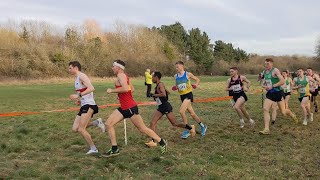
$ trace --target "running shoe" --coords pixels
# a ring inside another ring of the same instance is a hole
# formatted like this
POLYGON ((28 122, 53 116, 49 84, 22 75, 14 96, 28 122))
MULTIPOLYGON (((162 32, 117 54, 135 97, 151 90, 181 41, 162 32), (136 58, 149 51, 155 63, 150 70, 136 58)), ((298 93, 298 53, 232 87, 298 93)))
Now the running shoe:
POLYGON ((207 126, 205 125, 202 127, 201 125, 201 136, 205 136, 207 130, 207 126))
POLYGON ((259 134, 264 135, 270 135, 270 130, 266 129, 265 129, 261 131, 260 130, 259 134))
POLYGON ((243 119, 240 119, 240 128, 244 128, 245 123, 243 119))
POLYGON ((165 154, 167 152, 167 148, 168 144, 166 140, 162 140, 166 143, 164 145, 160 145, 161 154, 165 154))
POLYGON ((307 119, 304 119, 304 120, 302 124, 306 126, 307 124, 307 119))
POLYGON ((94 150, 90 149, 86 154, 88 155, 93 154, 97 154, 98 152, 97 148, 96 150, 94 150))
POLYGON ((119 149, 118 149, 114 151, 111 149, 107 152, 102 154, 103 157, 108 157, 106 158, 119 155, 120 153, 119 149))
POLYGON ((102 119, 100 118, 97 119, 98 123, 98 126, 104 134, 105 131, 105 124, 104 124, 102 119))
POLYGON ((190 135, 190 131, 189 130, 185 130, 182 134, 181 138, 183 139, 187 139, 190 135))
POLYGON ((309 118, 310 122, 313 122, 313 113, 310 113, 310 117, 309 118))
POLYGON ((255 124, 255 121, 251 119, 250 118, 249 122, 252 128, 255 124))

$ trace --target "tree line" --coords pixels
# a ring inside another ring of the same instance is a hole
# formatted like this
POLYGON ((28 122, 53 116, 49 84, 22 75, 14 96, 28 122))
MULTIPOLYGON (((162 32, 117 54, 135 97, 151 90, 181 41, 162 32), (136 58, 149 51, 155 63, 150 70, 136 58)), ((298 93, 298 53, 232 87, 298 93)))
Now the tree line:
MULTIPOLYGON (((124 59, 127 63, 127 72, 132 76, 139 76, 144 74, 144 70, 148 68, 154 70, 160 71, 165 75, 171 75, 175 72, 174 63, 179 60, 185 61, 188 69, 199 74, 218 75, 225 75, 229 67, 236 65, 242 67, 243 73, 258 73, 262 67, 256 66, 256 62, 263 57, 256 55, 252 55, 230 43, 220 40, 212 41, 206 32, 196 28, 186 30, 181 23, 177 22, 173 24, 150 28, 143 26, 126 24, 116 21, 111 30, 106 31, 94 20, 86 20, 80 25, 70 25, 62 29, 46 22, 40 21, 26 20, 19 23, 10 21, 0 25, 0 77, 31 78, 36 78, 63 77, 68 75, 67 69, 67 65, 70 60, 79 60, 83 65, 85 72, 91 75, 101 77, 112 76, 113 73, 110 67, 114 59, 124 59)), ((305 59, 304 64, 311 65, 315 65, 316 61, 310 57, 293 57, 281 58, 287 60, 286 67, 296 63, 299 63, 300 59, 305 59), (290 64, 290 61, 299 61, 290 64)), ((318 48, 320 53, 320 45, 318 48)))

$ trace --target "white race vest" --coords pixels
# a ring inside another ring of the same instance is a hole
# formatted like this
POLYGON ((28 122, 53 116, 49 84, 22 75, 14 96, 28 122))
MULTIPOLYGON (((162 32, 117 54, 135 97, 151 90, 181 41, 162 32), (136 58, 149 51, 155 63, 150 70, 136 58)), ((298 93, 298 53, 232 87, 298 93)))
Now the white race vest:
MULTIPOLYGON (((81 106, 83 106, 87 104, 90 105, 96 105, 93 95, 93 92, 92 92, 88 94, 83 96, 80 98, 81 104, 81 106)), ((80 73, 76 78, 75 83, 75 87, 76 91, 80 93, 79 90, 82 89, 87 88, 81 83, 80 79, 80 75, 83 73, 80 73)))

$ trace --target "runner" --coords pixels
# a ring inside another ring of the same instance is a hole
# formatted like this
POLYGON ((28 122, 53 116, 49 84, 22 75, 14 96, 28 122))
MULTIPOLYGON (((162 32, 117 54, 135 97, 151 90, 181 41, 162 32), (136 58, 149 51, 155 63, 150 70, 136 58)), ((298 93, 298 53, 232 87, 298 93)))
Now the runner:
POLYGON ((245 107, 245 103, 248 99, 246 95, 245 91, 247 91, 250 87, 251 82, 244 76, 238 74, 238 69, 237 67, 234 67, 230 68, 230 75, 231 77, 227 80, 226 91, 229 91, 229 96, 231 90, 231 96, 233 96, 233 99, 234 103, 233 107, 237 113, 240 119, 240 128, 244 128, 245 123, 243 118, 246 117, 249 121, 251 125, 252 126, 253 126, 255 122, 250 117, 245 107), (244 83, 248 84, 245 88, 244 83))
MULTIPOLYGON (((173 91, 178 90, 182 104, 179 111, 184 123, 188 125, 187 117, 185 113, 187 109, 193 119, 200 125, 201 129, 201 135, 204 137, 207 129, 207 126, 201 122, 200 118, 196 115, 192 106, 193 98, 192 88, 196 89, 200 82, 200 79, 195 76, 191 73, 184 70, 184 64, 182 61, 178 61, 175 65, 178 73, 174 76, 176 86, 171 87, 173 91), (190 78, 196 81, 196 83, 192 85, 191 86, 191 82, 190 78)), ((195 128, 190 129, 192 130, 187 130, 183 132, 181 138, 185 139, 189 137, 191 133, 191 136, 195 136, 196 133, 195 128)))
MULTIPOLYGON (((156 127, 157 123, 161 118, 163 115, 167 115, 166 116, 172 125, 173 126, 183 128, 190 130, 195 127, 194 126, 194 125, 191 126, 187 124, 182 123, 178 123, 174 114, 172 110, 172 106, 171 105, 168 101, 168 97, 169 93, 166 89, 163 82, 161 82, 161 76, 162 76, 160 72, 154 72, 153 74, 152 80, 155 85, 156 83, 155 92, 153 96, 158 105, 158 108, 154 113, 152 120, 150 124, 150 128, 154 131, 156 131, 156 127)), ((156 144, 153 139, 149 142, 145 143, 147 146, 152 147, 157 146, 157 142, 156 144)))
POLYGON ((291 94, 292 80, 289 76, 288 69, 287 71, 283 71, 282 74, 283 77, 285 81, 284 85, 282 87, 284 90, 285 104, 285 108, 287 109, 289 108, 288 103, 291 96, 291 94))
POLYGON ((75 132, 79 132, 84 138, 89 145, 91 149, 85 154, 91 154, 98 153, 98 150, 94 144, 92 140, 91 135, 87 132, 86 128, 92 125, 99 126, 104 133, 105 129, 105 125, 103 124, 101 119, 98 119, 92 123, 90 121, 94 114, 98 113, 98 107, 95 102, 93 95, 94 88, 91 83, 87 75, 81 72, 81 64, 77 61, 73 61, 69 63, 69 73, 76 76, 75 83, 75 87, 77 94, 70 95, 70 99, 74 100, 76 104, 81 105, 81 108, 74 121, 72 129, 75 132))
POLYGON ((139 131, 147 135, 153 139, 160 144, 160 149, 162 154, 166 153, 167 149, 167 145, 166 141, 162 139, 152 130, 145 126, 142 118, 139 114, 138 107, 132 96, 134 89, 130 82, 129 78, 124 72, 125 67, 125 63, 121 60, 115 60, 113 64, 113 68, 112 69, 117 76, 117 80, 115 82, 115 89, 108 88, 107 91, 108 94, 113 93, 117 93, 119 101, 121 106, 112 113, 109 117, 106 122, 107 129, 111 142, 112 148, 107 152, 102 155, 105 157, 109 157, 119 155, 119 149, 117 145, 116 139, 116 135, 114 127, 117 123, 126 118, 129 118, 134 125, 139 129, 139 131))
POLYGON ((312 96, 311 97, 311 103, 312 101, 315 108, 314 112, 318 112, 318 106, 317 97, 319 92, 318 87, 319 89, 320 80, 319 76, 315 73, 313 71, 311 67, 309 67, 308 69, 307 67, 307 72, 308 76, 309 76, 315 80, 317 82, 313 83, 311 80, 310 85, 310 92, 312 96))
POLYGON ((269 58, 268 57, 265 61, 265 68, 266 68, 263 73, 264 81, 263 79, 262 87, 267 91, 266 98, 264 101, 264 106, 263 104, 265 126, 263 130, 258 133, 265 135, 269 135, 270 133, 270 109, 273 103, 273 102, 277 102, 279 108, 282 114, 286 116, 290 116, 297 124, 298 120, 295 115, 290 110, 285 108, 284 95, 284 94, 281 87, 285 82, 285 81, 280 72, 277 68, 273 67, 273 59, 269 58))
POLYGON ((310 106, 310 95, 311 97, 310 88, 310 82, 316 83, 315 82, 315 81, 312 77, 305 75, 304 76, 304 72, 302 68, 301 68, 297 70, 298 75, 293 81, 293 88, 291 89, 297 89, 298 91, 299 99, 301 107, 303 111, 304 115, 303 125, 307 125, 307 119, 309 116, 309 119, 312 123, 313 119, 313 113, 311 113, 310 106))

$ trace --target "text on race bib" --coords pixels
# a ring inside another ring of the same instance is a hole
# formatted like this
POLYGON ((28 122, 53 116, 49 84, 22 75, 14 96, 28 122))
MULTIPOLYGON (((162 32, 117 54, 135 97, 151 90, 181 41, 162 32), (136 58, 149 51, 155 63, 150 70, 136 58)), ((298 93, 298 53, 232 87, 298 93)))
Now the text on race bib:
POLYGON ((234 92, 241 91, 242 88, 241 88, 240 84, 236 84, 238 85, 233 85, 232 88, 234 92))
POLYGON ((187 84, 185 83, 180 84, 178 85, 178 89, 179 91, 183 91, 187 89, 187 84))
POLYGON ((306 87, 301 87, 300 89, 299 87, 299 92, 302 93, 306 93, 306 87))
POLYGON ((266 86, 272 86, 272 81, 270 80, 265 80, 266 86))

